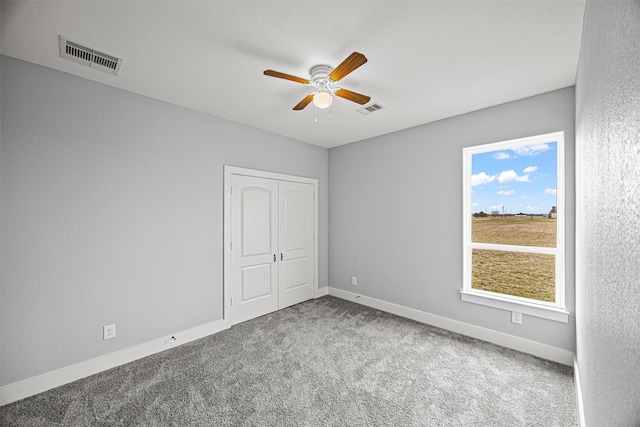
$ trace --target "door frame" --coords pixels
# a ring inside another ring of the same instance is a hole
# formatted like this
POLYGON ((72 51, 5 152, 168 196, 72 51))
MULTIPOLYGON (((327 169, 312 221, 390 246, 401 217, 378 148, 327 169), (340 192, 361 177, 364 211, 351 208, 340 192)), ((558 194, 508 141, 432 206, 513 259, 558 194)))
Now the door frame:
POLYGON ((314 257, 313 255, 314 268, 313 272, 314 298, 319 297, 318 284, 318 179, 257 170, 227 165, 224 165, 224 178, 223 223, 223 252, 224 256, 223 265, 223 321, 227 327, 231 327, 231 298, 232 294, 231 287, 231 175, 240 175, 309 184, 313 185, 313 212, 314 214, 313 235, 314 257))

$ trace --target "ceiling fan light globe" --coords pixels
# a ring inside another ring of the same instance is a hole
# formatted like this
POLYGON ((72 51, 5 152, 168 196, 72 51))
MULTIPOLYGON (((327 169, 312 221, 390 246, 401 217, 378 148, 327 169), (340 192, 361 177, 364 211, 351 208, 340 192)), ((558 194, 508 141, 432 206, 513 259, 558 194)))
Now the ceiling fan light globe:
POLYGON ((332 102, 332 97, 329 91, 321 89, 314 95, 313 102, 316 107, 322 109, 328 108, 332 102))

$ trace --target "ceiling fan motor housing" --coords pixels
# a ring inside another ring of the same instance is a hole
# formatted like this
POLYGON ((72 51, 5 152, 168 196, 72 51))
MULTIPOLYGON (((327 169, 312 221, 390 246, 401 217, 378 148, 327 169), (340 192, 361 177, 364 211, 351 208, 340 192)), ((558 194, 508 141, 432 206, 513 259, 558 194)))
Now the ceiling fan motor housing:
POLYGON ((309 84, 319 89, 326 89, 332 92, 334 92, 333 88, 331 88, 331 84, 334 83, 328 76, 333 70, 333 68, 327 65, 317 65, 312 67, 310 71, 311 79, 309 84))

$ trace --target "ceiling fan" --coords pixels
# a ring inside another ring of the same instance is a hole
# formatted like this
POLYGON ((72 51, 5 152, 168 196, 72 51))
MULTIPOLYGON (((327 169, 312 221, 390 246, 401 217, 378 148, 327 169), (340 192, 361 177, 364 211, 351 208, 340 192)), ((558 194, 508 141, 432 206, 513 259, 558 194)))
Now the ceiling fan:
POLYGON ((352 101, 362 105, 370 101, 370 97, 335 86, 336 83, 362 65, 367 62, 367 59, 362 53, 354 52, 334 69, 326 65, 319 65, 312 67, 310 71, 311 79, 306 79, 283 73, 272 70, 265 70, 263 74, 270 76, 292 81, 302 84, 311 86, 316 90, 304 98, 292 109, 294 110, 302 110, 313 101, 314 105, 319 108, 328 108, 331 104, 333 95, 352 101))

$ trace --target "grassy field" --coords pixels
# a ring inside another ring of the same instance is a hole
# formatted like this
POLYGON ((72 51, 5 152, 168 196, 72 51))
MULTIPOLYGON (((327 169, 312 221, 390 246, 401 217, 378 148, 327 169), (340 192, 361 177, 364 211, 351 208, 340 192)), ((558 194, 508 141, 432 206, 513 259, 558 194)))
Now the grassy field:
MULTIPOLYGON (((473 249, 472 278, 472 288, 501 293, 549 302, 555 302, 555 257, 552 255, 473 249)), ((556 247, 556 220, 539 217, 490 217, 486 218, 472 218, 472 242, 531 246, 556 247)))

